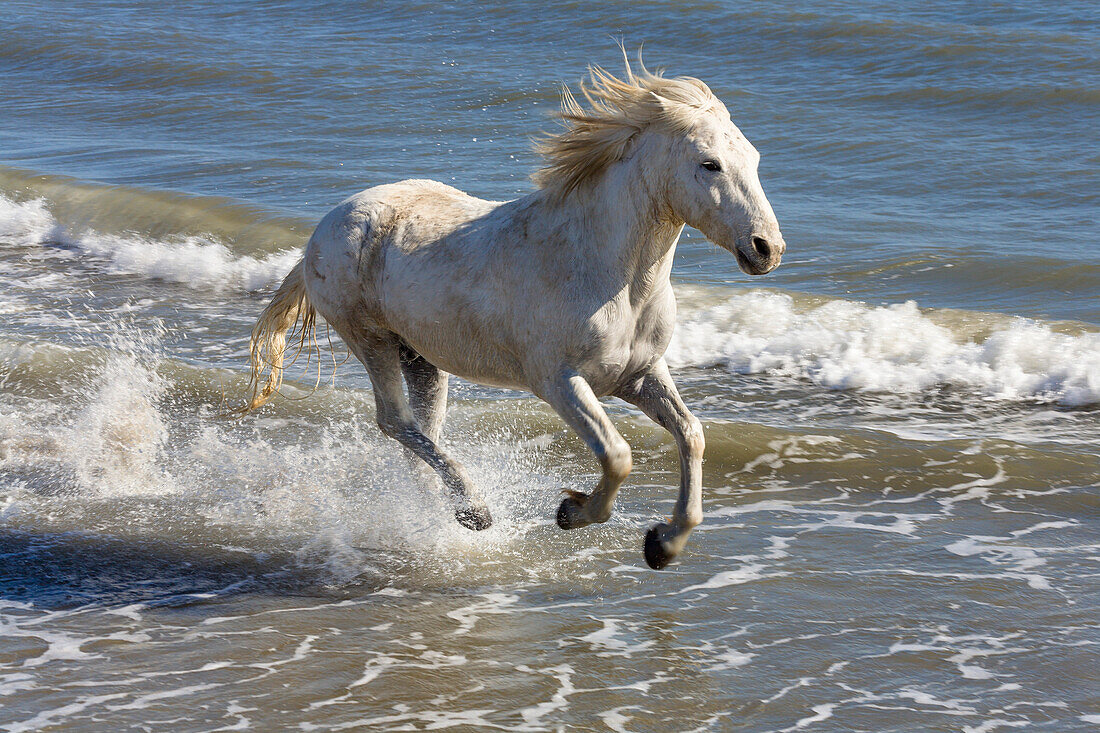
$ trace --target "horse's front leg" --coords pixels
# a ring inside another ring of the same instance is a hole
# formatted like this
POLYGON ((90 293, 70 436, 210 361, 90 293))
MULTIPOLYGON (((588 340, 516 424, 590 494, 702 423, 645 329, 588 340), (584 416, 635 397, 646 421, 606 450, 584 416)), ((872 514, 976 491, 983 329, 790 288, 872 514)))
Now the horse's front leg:
POLYGON ((638 407, 648 416, 671 433, 677 441, 681 469, 680 492, 670 523, 658 523, 647 533, 644 546, 645 559, 652 569, 662 569, 683 550, 692 529, 702 521, 701 474, 705 441, 700 421, 685 407, 662 357, 646 375, 616 392, 616 396, 638 407))
POLYGON ((566 490, 568 495, 562 502, 557 513, 556 523, 563 529, 579 528, 595 522, 602 523, 610 517, 618 489, 631 471, 632 463, 630 447, 616 430, 584 378, 572 372, 545 386, 540 395, 584 441, 596 456, 602 468, 602 477, 592 494, 566 490))

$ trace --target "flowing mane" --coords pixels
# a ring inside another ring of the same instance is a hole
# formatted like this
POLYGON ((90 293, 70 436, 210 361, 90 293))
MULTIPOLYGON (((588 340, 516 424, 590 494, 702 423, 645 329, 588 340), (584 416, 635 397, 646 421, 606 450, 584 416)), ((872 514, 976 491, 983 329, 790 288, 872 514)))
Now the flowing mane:
POLYGON ((620 79, 599 66, 589 66, 589 80, 580 82, 580 91, 588 106, 581 105, 567 87, 563 85, 560 112, 557 116, 566 128, 557 134, 548 134, 536 142, 536 151, 545 158, 546 163, 532 178, 538 186, 564 195, 599 175, 611 164, 621 159, 630 140, 648 126, 662 126, 674 132, 685 132, 702 115, 715 107, 724 108, 705 83, 693 77, 664 78, 660 71, 653 73, 646 69, 639 56, 637 73, 632 69, 624 50, 625 77, 620 79))

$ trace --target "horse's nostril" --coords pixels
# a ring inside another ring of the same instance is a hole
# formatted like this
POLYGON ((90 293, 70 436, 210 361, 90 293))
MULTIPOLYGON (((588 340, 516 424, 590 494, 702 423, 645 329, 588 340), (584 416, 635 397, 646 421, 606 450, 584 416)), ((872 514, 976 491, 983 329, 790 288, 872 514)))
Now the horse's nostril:
POLYGON ((771 254, 770 246, 766 239, 757 236, 753 236, 751 241, 755 251, 760 257, 769 258, 771 254))

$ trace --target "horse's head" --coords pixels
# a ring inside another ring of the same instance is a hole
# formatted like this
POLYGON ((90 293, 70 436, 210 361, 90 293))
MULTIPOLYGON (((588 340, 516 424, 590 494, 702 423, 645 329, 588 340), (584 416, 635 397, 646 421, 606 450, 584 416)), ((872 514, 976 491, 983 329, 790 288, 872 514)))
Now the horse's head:
POLYGON ((779 265, 785 246, 776 218, 763 192, 756 172, 760 156, 733 123, 727 110, 704 83, 691 77, 667 78, 647 71, 640 61, 636 72, 627 61, 625 78, 619 78, 598 67, 590 67, 590 82, 580 85, 586 106, 564 89, 561 115, 567 129, 544 139, 538 148, 548 162, 535 176, 536 183, 563 196, 605 178, 605 173, 617 168, 627 180, 640 183, 674 224, 686 223, 699 229, 713 242, 735 254, 742 270, 751 275, 765 274, 779 265))
POLYGON ((761 186, 757 171, 760 155, 734 124, 722 103, 714 99, 712 105, 700 114, 685 131, 667 130, 662 133, 668 153, 662 173, 666 198, 675 215, 704 234, 712 241, 735 255, 741 270, 750 275, 763 275, 779 266, 785 245, 778 222, 761 186))

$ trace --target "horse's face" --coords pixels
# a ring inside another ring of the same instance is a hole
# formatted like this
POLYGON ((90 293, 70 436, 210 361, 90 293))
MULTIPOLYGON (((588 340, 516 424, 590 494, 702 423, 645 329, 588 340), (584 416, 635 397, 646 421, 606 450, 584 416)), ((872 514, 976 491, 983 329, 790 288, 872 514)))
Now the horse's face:
POLYGON ((786 247, 775 215, 762 189, 757 172, 760 155, 733 123, 725 109, 720 106, 702 117, 687 134, 671 138, 671 164, 666 171, 669 199, 675 213, 687 223, 698 229, 712 241, 735 255, 742 270, 749 275, 762 275, 776 268, 786 247))

